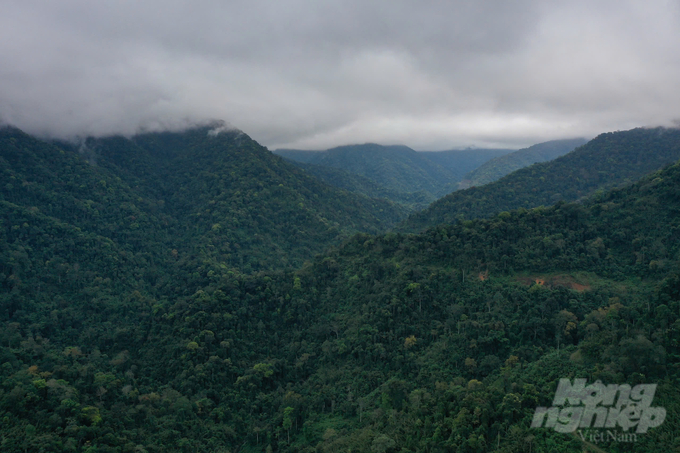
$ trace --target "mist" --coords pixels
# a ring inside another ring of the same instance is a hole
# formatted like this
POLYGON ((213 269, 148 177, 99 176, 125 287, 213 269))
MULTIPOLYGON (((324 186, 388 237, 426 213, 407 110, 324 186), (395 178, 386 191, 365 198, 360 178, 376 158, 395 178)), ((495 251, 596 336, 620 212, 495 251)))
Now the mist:
POLYGON ((0 30, 0 121, 37 135, 64 139, 78 136, 129 135, 142 131, 176 130, 219 118, 269 147, 320 149, 351 143, 403 144, 425 151, 469 146, 517 148, 546 140, 582 136, 642 126, 671 125, 679 117, 680 91, 676 87, 680 74, 680 17, 677 2, 577 1, 561 4, 535 1, 421 2, 235 1, 226 2, 150 1, 8 1, 3 6, 0 30))

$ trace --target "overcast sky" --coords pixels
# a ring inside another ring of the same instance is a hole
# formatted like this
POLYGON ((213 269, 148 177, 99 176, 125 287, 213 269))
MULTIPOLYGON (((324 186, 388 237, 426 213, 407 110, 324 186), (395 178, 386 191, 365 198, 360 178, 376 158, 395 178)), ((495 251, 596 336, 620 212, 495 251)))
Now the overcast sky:
POLYGON ((680 117, 680 9, 678 0, 499 1, 235 0, 152 0, 2 0, 0 7, 0 120, 33 133, 52 136, 103 135, 170 128, 221 118, 272 149, 279 147, 322 149, 341 144, 372 142, 407 145, 419 150, 434 150, 466 146, 519 147, 550 139, 583 136, 640 126, 669 125, 680 117))

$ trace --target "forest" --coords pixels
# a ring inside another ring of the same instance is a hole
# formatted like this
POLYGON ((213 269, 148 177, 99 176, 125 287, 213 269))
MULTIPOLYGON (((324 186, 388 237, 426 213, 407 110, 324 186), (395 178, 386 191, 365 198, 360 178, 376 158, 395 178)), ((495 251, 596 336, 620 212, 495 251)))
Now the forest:
POLYGON ((643 129, 605 134, 559 159, 517 171, 492 184, 451 194, 400 226, 407 213, 402 205, 330 187, 240 133, 209 126, 181 132, 86 140, 76 144, 43 141, 13 128, 0 129, 0 450, 10 452, 477 452, 674 451, 680 447, 680 265, 680 136, 673 129, 643 129), (666 421, 630 442, 593 443, 578 436, 530 426, 536 407, 551 407, 559 379, 585 378, 607 384, 658 384, 652 405, 666 408, 666 421))
POLYGON ((588 140, 581 138, 572 139, 554 140, 533 145, 527 148, 521 149, 511 153, 496 157, 467 173, 459 185, 459 190, 473 186, 481 186, 497 180, 504 176, 522 168, 541 162, 549 161, 564 155, 585 144, 588 140))
POLYGON ((520 208, 530 208, 552 205, 559 201, 578 201, 597 192, 632 183, 647 174, 680 159, 680 129, 660 128, 638 128, 627 131, 604 133, 568 154, 547 162, 538 163, 518 170, 492 183, 452 193, 439 199, 424 210, 414 213, 398 228, 402 231, 417 232, 434 225, 482 217, 489 217, 500 212, 520 208))
POLYGON ((370 143, 365 144, 342 146, 322 151, 307 151, 288 149, 276 149, 275 153, 287 159, 328 184, 351 192, 363 194, 370 197, 388 199, 412 210, 421 210, 436 199, 457 189, 459 183, 467 173, 498 156, 502 156, 513 151, 509 149, 473 149, 436 151, 417 151, 405 146, 386 146, 370 143))

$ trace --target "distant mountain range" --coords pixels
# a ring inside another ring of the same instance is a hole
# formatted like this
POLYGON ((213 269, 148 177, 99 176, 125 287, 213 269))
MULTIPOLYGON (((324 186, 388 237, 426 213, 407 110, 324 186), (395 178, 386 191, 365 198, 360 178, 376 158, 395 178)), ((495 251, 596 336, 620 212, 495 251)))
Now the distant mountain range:
POLYGON ((453 176, 453 181, 460 181, 470 172, 489 161, 516 151, 513 149, 498 149, 470 148, 461 150, 429 151, 421 151, 419 154, 449 170, 453 176))
MULTIPOLYGON (((453 176, 446 168, 426 158, 412 149, 405 146, 384 146, 376 144, 363 144, 338 147, 314 154, 313 159, 305 154, 306 163, 341 169, 367 178, 388 189, 402 193, 425 192, 434 197, 452 182, 453 176)), ((299 157, 300 152, 292 154, 299 157)), ((280 155, 287 157, 285 153, 280 155)))
POLYGON ((426 208, 435 198, 430 194, 424 191, 414 192, 400 192, 383 186, 364 176, 338 168, 293 161, 289 161, 293 164, 304 170, 311 175, 334 187, 373 198, 385 199, 399 204, 411 210, 418 210, 426 208))
POLYGON ((628 131, 604 133, 573 151, 559 158, 520 169, 492 183, 455 192, 438 200, 424 210, 413 214, 396 229, 400 231, 418 231, 443 223, 450 223, 465 219, 482 218, 513 209, 552 205, 560 201, 574 201, 590 195, 599 190, 604 190, 634 182, 646 174, 680 159, 680 130, 663 128, 639 128, 628 131))
POLYGON ((458 183, 465 174, 488 160, 512 151, 505 149, 490 149, 456 150, 436 152, 417 152, 405 146, 386 146, 370 144, 343 146, 323 151, 308 151, 285 149, 275 150, 276 154, 299 163, 302 168, 328 183, 347 190, 371 196, 380 196, 418 208, 456 189, 458 183), (347 173, 340 173, 331 169, 341 170, 347 173), (358 176, 363 179, 356 179, 352 175, 358 176))
POLYGON ((485 162, 465 175, 459 185, 458 189, 464 189, 473 186, 480 186, 494 181, 514 171, 536 163, 548 161, 564 155, 587 142, 584 138, 557 140, 541 143, 500 156, 485 162))

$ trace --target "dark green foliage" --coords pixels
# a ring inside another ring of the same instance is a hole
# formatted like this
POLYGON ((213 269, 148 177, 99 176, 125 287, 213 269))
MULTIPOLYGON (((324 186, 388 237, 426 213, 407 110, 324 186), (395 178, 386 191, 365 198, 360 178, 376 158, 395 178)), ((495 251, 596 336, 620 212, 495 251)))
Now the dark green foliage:
POLYGON ((465 177, 465 175, 487 162, 491 160, 515 151, 514 149, 494 149, 475 148, 471 149, 436 151, 427 151, 419 152, 419 154, 440 165, 451 172, 456 183, 462 181, 465 177))
POLYGON ((631 183, 648 173, 680 159, 680 129, 657 128, 651 129, 640 128, 628 131, 602 134, 576 150, 552 161, 533 165, 514 172, 493 183, 456 192, 439 200, 423 211, 413 214, 399 227, 399 231, 417 231, 442 223, 449 223, 465 219, 482 218, 513 209, 552 205, 559 201, 575 201, 601 190, 631 183))
MULTIPOLYGON (((280 150, 275 151, 284 157, 304 163, 344 170, 349 173, 364 177, 372 181, 389 195, 389 199, 400 202, 406 194, 414 194, 419 198, 425 198, 430 202, 441 196, 453 191, 464 174, 476 165, 510 150, 475 150, 428 152, 417 152, 405 146, 386 146, 370 144, 342 146, 322 152, 314 151, 280 150)), ((362 193, 369 193, 363 191, 364 184, 355 185, 355 183, 345 181, 338 183, 340 177, 336 175, 331 178, 321 178, 330 183, 336 181, 337 186, 362 193), (355 189, 349 189, 348 184, 355 189)), ((319 173, 320 169, 309 170, 314 174, 319 173)))
POLYGON ((497 180, 504 176, 517 170, 531 165, 535 163, 543 162, 551 160, 573 151, 577 147, 585 144, 588 140, 581 138, 572 139, 556 140, 537 144, 493 159, 486 162, 468 173, 463 177, 463 181, 459 185, 459 189, 463 189, 474 186, 480 186, 497 180))
POLYGON ((450 172, 441 166, 425 158, 419 153, 405 146, 385 146, 374 144, 365 144, 337 147, 321 153, 316 153, 314 158, 307 163, 341 169, 368 178, 384 188, 394 191, 404 193, 424 192, 430 195, 433 201, 439 192, 446 191, 445 187, 452 182, 452 176, 450 172))
POLYGON ((280 156, 293 161, 303 163, 310 163, 317 159, 322 151, 309 151, 305 150, 285 149, 277 149, 273 152, 280 156))
MULTIPOLYGON (((152 134, 134 139, 88 141, 83 154, 97 157, 97 167, 84 163, 81 156, 13 132, 1 138, 3 183, 0 207, 0 447, 2 451, 144 452, 249 451, 469 452, 584 451, 584 445, 575 437, 528 427, 535 407, 550 405, 559 377, 584 377, 609 383, 660 383, 653 405, 667 408, 668 419, 634 444, 599 445, 606 451, 671 451, 677 447, 678 411, 680 284, 680 165, 672 165, 628 187, 599 195, 585 203, 506 212, 492 218, 438 226, 418 235, 360 233, 299 268, 244 273, 229 266, 218 252, 224 238, 238 233, 230 218, 254 218, 249 208, 285 218, 285 209, 275 210, 273 197, 259 195, 286 175, 297 200, 312 203, 316 191, 337 194, 244 138, 217 135, 224 142, 213 148, 201 134, 152 134), (103 220, 93 220, 78 208, 81 199, 91 200, 103 220), (253 197, 239 201, 234 184, 253 197), (5 150, 20 141, 25 154, 5 150), (210 225, 224 222, 224 237, 210 225)), ((271 241, 248 245, 248 253, 261 258, 272 251, 271 241)))
POLYGON ((389 202, 353 195, 325 185, 274 155, 242 133, 233 131, 210 135, 207 126, 182 133, 147 134, 128 139, 121 137, 90 139, 78 146, 63 144, 56 146, 41 142, 13 129, 4 129, 2 161, 9 182, 0 193, 7 200, 20 205, 37 207, 46 214, 107 237, 131 249, 139 249, 145 241, 157 241, 155 251, 164 248, 165 258, 176 249, 181 259, 203 260, 208 254, 219 265, 248 270, 298 265, 327 247, 358 231, 375 233, 389 227, 404 217, 406 210, 389 202))
POLYGON ((386 188, 363 176, 337 168, 292 161, 291 162, 325 183, 330 185, 347 191, 364 195, 371 198, 386 199, 399 204, 408 208, 409 211, 423 209, 431 202, 433 198, 430 194, 422 192, 408 193, 399 192, 386 188))
POLYGON ((406 207, 411 211, 422 209, 437 198, 456 189, 457 185, 466 173, 492 158, 513 151, 506 149, 453 150, 436 152, 417 152, 405 146, 384 146, 372 144, 336 147, 326 151, 308 151, 285 149, 277 149, 275 153, 294 162, 301 168, 330 185, 352 192, 375 198, 387 199, 406 207))

